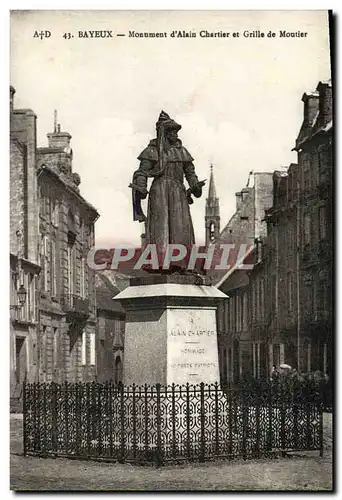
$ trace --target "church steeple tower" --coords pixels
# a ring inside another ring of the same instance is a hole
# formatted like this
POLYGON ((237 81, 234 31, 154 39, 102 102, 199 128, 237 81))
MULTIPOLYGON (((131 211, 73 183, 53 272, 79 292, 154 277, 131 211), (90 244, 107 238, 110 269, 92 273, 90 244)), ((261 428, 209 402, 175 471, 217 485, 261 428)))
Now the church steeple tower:
POLYGON ((206 200, 205 220, 206 242, 206 246, 214 242, 218 237, 220 233, 220 219, 219 200, 216 194, 216 189, 214 179, 213 168, 213 164, 210 167, 210 176, 208 196, 206 200))

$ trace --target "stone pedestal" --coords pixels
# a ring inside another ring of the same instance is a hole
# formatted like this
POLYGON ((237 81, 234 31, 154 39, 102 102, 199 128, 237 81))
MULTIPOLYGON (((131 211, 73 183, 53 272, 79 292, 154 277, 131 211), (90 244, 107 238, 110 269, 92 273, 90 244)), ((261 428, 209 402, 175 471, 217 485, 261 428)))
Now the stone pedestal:
POLYGON ((195 276, 157 275, 131 280, 131 285, 114 298, 119 300, 126 310, 126 320, 124 350, 124 385, 143 384, 154 385, 158 383, 163 385, 178 384, 199 384, 203 382, 207 384, 219 383, 218 349, 217 344, 216 311, 219 301, 227 297, 224 293, 214 287, 204 283, 204 280, 195 276))

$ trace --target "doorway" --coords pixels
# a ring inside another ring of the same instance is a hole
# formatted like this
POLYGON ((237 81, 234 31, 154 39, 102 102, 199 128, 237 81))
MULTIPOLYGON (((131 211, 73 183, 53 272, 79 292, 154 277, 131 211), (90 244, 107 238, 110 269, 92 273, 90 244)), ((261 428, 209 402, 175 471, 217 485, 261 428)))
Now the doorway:
POLYGON ((16 382, 21 385, 24 381, 26 377, 27 373, 27 364, 26 341, 26 337, 16 337, 16 382))

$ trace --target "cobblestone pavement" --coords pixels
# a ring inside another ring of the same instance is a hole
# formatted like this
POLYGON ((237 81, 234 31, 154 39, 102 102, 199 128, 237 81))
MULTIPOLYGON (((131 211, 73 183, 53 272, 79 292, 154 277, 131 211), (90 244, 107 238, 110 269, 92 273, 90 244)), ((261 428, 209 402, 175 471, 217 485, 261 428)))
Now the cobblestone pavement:
POLYGON ((126 464, 114 464, 62 459, 45 459, 22 456, 22 420, 17 416, 11 416, 11 455, 10 486, 12 490, 21 491, 85 490, 108 491, 193 491, 266 490, 289 491, 293 490, 316 491, 328 491, 332 489, 332 415, 324 414, 324 441, 325 449, 323 458, 319 457, 317 452, 295 454, 287 458, 273 459, 223 461, 203 464, 186 464, 179 466, 165 466, 161 468, 137 466, 126 464))

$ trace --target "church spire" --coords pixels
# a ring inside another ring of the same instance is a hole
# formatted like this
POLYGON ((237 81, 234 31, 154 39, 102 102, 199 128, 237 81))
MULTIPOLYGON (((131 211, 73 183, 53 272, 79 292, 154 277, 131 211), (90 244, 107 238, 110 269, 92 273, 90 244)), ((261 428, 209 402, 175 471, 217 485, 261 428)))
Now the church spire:
POLYGON ((208 200, 212 200, 212 201, 216 200, 217 196, 216 195, 216 189, 214 179, 213 169, 213 165, 211 163, 210 170, 210 178, 209 185, 208 200))
POLYGON ((216 194, 216 190, 214 178, 213 165, 210 165, 210 179, 209 183, 208 198, 206 199, 205 220, 206 246, 216 241, 220 233, 220 219, 219 200, 216 194))

